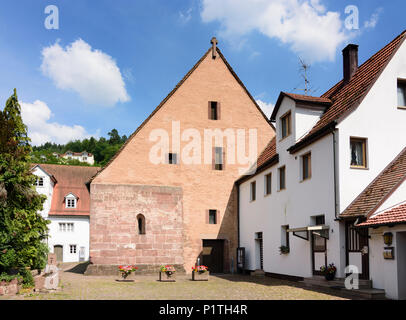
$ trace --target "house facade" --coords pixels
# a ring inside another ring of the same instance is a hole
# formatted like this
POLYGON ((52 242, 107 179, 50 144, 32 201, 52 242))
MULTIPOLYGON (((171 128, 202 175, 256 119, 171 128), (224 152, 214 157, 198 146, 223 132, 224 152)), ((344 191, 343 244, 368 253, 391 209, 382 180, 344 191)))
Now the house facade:
POLYGON ((44 204, 44 208, 41 214, 45 219, 50 220, 48 237, 47 242, 50 252, 56 254, 58 262, 70 262, 89 261, 89 255, 90 203, 89 189, 86 185, 99 168, 42 164, 33 165, 33 174, 37 176, 36 187, 37 192, 46 196, 47 198, 44 204))
POLYGON ((198 262, 208 265, 212 272, 227 272, 234 266, 237 244, 236 190, 233 182, 256 160, 241 164, 234 153, 238 140, 248 148, 263 150, 274 134, 275 130, 217 47, 217 41, 213 38, 212 46, 135 132, 107 166, 93 178, 91 185, 90 255, 92 264, 88 268, 87 273, 99 273, 116 272, 116 266, 123 263, 135 264, 141 268, 156 268, 163 264, 171 264, 188 272, 198 262), (250 131, 255 139, 250 139, 250 131))
POLYGON ((78 160, 78 161, 87 163, 90 165, 94 165, 94 155, 85 151, 76 153, 78 152, 67 151, 67 152, 59 156, 60 157, 64 159, 71 160, 78 160))
MULTIPOLYGON (((371 280, 374 287, 386 290, 388 297, 398 297, 380 281, 381 271, 375 267, 375 257, 370 253, 374 244, 369 229, 356 227, 368 217, 360 208, 349 211, 351 204, 401 152, 406 146, 403 137, 405 132, 404 81, 406 77, 406 46, 404 42, 405 33, 403 33, 361 65, 358 64, 358 45, 349 45, 343 51, 343 79, 320 97, 304 96, 282 92, 270 120, 276 123, 276 136, 259 157, 257 173, 253 176, 243 177, 236 182, 239 187, 239 246, 245 248, 245 269, 250 270, 261 269, 270 274, 304 278, 320 275, 320 267, 333 263, 337 268, 337 277, 345 278, 347 265, 352 265, 358 268, 360 280, 371 280)), ((402 254, 397 258, 404 259, 402 254)))

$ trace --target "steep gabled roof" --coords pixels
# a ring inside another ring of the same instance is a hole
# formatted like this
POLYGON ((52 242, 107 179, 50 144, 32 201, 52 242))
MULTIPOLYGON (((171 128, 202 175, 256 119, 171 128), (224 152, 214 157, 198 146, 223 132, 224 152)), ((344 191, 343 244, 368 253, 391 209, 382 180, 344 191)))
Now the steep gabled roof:
MULTIPOLYGON (((198 67, 212 50, 211 46, 207 51, 195 65, 189 71, 181 80, 175 87, 153 111, 127 140, 123 145, 103 168, 92 177, 91 182, 105 169, 112 163, 129 143, 146 124, 163 106, 183 84, 198 67)), ((269 120, 247 89, 243 83, 234 71, 218 47, 215 48, 217 52, 233 76, 236 80, 241 86, 246 93, 269 125, 275 130, 274 126, 269 120)))
POLYGON ((283 100, 283 98, 288 97, 295 101, 305 105, 320 105, 326 107, 328 107, 332 105, 332 101, 330 99, 322 97, 317 97, 305 95, 295 94, 293 93, 281 92, 279 96, 276 104, 270 119, 272 120, 270 121, 275 121, 277 113, 283 100))
POLYGON ((362 216, 368 217, 374 213, 378 208, 399 186, 406 178, 406 147, 367 187, 342 213, 340 217, 344 218, 362 216))
POLYGON ((56 178, 57 182, 54 187, 49 215, 52 216, 64 215, 73 216, 88 216, 90 213, 90 196, 89 191, 86 185, 94 174, 101 168, 97 167, 73 166, 45 164, 34 165, 39 167, 43 170, 56 178), (65 205, 65 197, 71 193, 76 196, 79 200, 75 209, 67 209, 65 205))
POLYGON ((359 67, 349 82, 345 85, 343 80, 340 81, 319 98, 330 99, 333 103, 322 116, 312 129, 296 144, 289 149, 292 153, 299 151, 301 147, 305 146, 306 142, 327 126, 331 126, 332 124, 353 111, 359 106, 376 81, 405 39, 406 30, 374 55, 359 67))
POLYGON ((406 202, 396 206, 382 213, 380 213, 370 218, 366 221, 362 223, 357 225, 357 227, 377 227, 387 225, 391 226, 399 224, 406 224, 406 202))

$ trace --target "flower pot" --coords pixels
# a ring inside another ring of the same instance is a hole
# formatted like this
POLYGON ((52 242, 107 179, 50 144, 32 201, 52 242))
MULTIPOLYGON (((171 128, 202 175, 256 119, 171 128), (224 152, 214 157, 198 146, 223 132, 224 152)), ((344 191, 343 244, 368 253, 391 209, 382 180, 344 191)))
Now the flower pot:
POLYGON ((327 281, 331 281, 335 279, 335 273, 327 273, 325 274, 325 278, 327 281))
POLYGON ((159 281, 164 282, 175 282, 176 280, 176 274, 173 272, 164 272, 160 271, 159 274, 159 281))
POLYGON ((209 271, 203 272, 197 272, 193 271, 192 274, 192 280, 195 281, 208 281, 209 279, 209 271))

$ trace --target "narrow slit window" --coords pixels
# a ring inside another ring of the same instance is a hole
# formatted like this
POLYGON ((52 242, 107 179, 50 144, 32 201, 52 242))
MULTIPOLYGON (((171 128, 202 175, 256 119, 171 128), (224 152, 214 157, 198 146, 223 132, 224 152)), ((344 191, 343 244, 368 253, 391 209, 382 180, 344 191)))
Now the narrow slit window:
POLYGON ((209 210, 209 224, 217 224, 217 210, 209 210))
POLYGON ((209 111, 210 117, 209 115, 210 120, 219 120, 219 113, 218 106, 218 102, 214 101, 210 101, 212 102, 209 102, 209 111))
POLYGON ((252 182, 251 181, 250 190, 250 199, 251 201, 255 201, 256 199, 256 181, 252 182))
POLYGON ((171 164, 177 164, 177 154, 175 153, 169 153, 168 156, 168 163, 171 164))
POLYGON ((272 186, 272 174, 270 173, 265 176, 265 195, 267 195, 271 194, 272 190, 271 192, 272 186))
POLYGON ((302 180, 306 180, 311 178, 311 153, 308 153, 302 156, 302 180))
POLYGON ((284 166, 278 169, 279 173, 279 190, 282 190, 286 189, 286 167, 284 166))
POLYGON ((223 148, 221 147, 216 147, 215 150, 214 169, 217 170, 224 170, 224 155, 223 148))

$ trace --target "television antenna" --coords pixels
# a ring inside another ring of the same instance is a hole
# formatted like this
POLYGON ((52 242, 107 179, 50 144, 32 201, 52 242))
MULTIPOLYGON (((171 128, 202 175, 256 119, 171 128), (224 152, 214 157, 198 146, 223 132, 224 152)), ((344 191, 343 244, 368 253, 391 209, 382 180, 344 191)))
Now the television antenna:
POLYGON ((308 77, 308 72, 311 67, 311 65, 307 63, 301 58, 299 56, 300 65, 299 72, 304 81, 304 88, 299 88, 297 87, 293 89, 296 90, 303 91, 304 93, 304 95, 308 95, 309 93, 317 91, 318 90, 313 90, 310 86, 310 81, 308 77))

